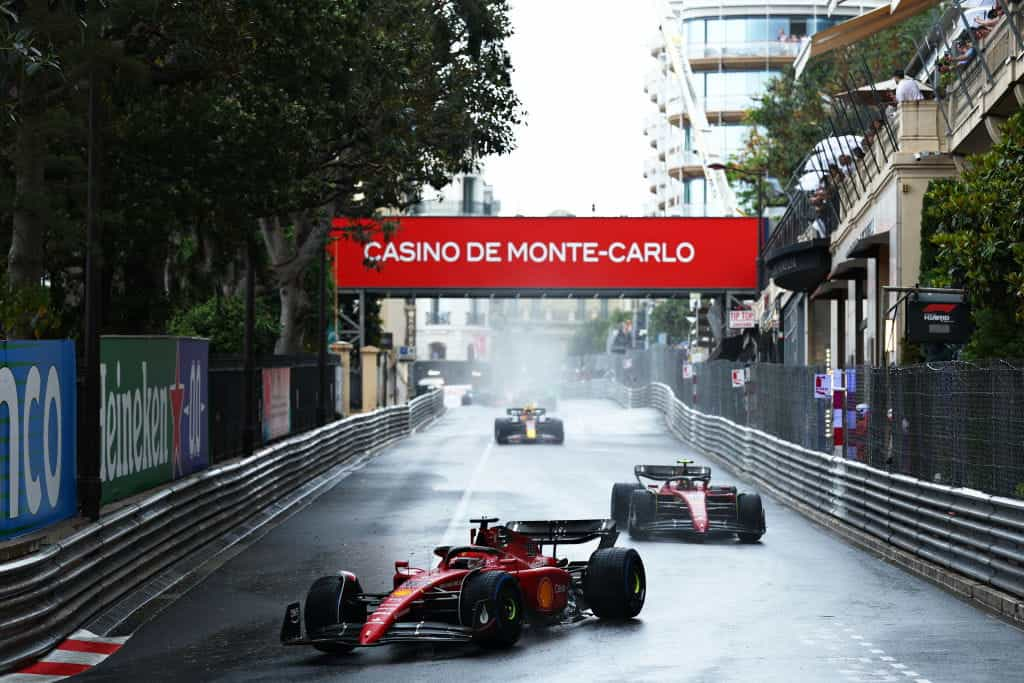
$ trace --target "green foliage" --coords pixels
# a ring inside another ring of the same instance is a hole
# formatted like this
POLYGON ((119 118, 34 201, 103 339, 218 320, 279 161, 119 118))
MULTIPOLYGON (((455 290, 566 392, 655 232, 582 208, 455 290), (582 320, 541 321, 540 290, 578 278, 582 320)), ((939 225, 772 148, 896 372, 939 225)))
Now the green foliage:
POLYGON ((36 287, 23 287, 11 292, 4 291, 0 297, 0 338, 7 336, 5 331, 16 329, 25 331, 24 337, 38 339, 51 337, 55 331, 60 329, 59 314, 52 305, 49 289, 40 286, 36 287))
POLYGON ((632 313, 630 310, 622 309, 618 309, 610 312, 609 317, 610 324, 617 326, 625 322, 628 322, 632 320, 632 313))
MULTIPOLYGON (((210 352, 215 353, 228 353, 239 354, 243 352, 245 322, 245 306, 244 297, 214 297, 175 314, 168 323, 168 333, 175 335, 210 338, 210 352)), ((257 354, 272 354, 278 330, 276 318, 272 311, 257 297, 254 347, 257 354)))
POLYGON ((59 325, 45 328, 49 336, 73 335, 81 328, 90 73, 95 94, 96 185, 103 245, 103 332, 156 333, 187 323, 182 312, 207 310, 218 294, 239 292, 244 274, 244 245, 254 234, 261 245, 256 271, 260 291, 280 289, 301 296, 267 297, 266 310, 299 326, 289 336, 291 346, 315 343, 315 291, 308 279, 330 216, 372 216, 380 207, 400 208, 415 200, 423 184, 443 185, 456 173, 472 169, 483 156, 509 151, 522 110, 510 82, 511 66, 504 42, 511 33, 506 0, 304 0, 300 2, 217 0, 132 0, 25 2, 0 1, 0 189, 0 249, 11 265, 0 270, 5 311, 26 282, 50 282, 48 303, 59 325), (281 311, 281 298, 299 310, 281 311))
POLYGON ((649 326, 649 338, 653 343, 657 338, 658 334, 663 332, 667 334, 669 344, 675 344, 688 339, 690 332, 690 324, 687 318, 691 313, 688 299, 672 299, 661 302, 654 307, 651 313, 651 318, 649 326))
MULTIPOLYGON (((574 356, 605 353, 608 334, 613 324, 612 318, 596 318, 584 322, 575 332, 569 343, 569 355, 574 356)), ((623 312, 615 311, 613 315, 623 312)))
POLYGON ((1019 357, 1024 350, 1024 114, 1018 112, 1004 124, 1002 140, 986 153, 970 157, 970 166, 959 179, 929 185, 922 220, 937 251, 924 254, 934 265, 923 271, 934 286, 954 286, 966 289, 973 310, 976 330, 964 353, 969 358, 1019 357))

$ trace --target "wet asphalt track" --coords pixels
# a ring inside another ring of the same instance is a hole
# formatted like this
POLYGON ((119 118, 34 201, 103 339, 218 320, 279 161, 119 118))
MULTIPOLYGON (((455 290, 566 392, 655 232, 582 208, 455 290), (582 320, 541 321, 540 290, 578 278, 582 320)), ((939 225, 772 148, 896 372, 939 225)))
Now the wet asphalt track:
MULTIPOLYGON (((282 648, 277 641, 284 605, 300 598, 314 578, 344 567, 357 573, 367 591, 385 590, 396 558, 427 566, 434 545, 468 538, 468 518, 482 513, 507 519, 607 517, 611 483, 629 480, 634 462, 671 464, 680 456, 707 463, 668 435, 654 410, 623 410, 608 401, 571 401, 560 406, 568 437, 564 446, 493 446, 491 408, 455 408, 427 431, 395 446, 228 562, 133 635, 122 650, 79 679, 95 681, 330 681, 347 679, 383 681, 557 680, 576 681, 1024 681, 1024 632, 967 605, 939 589, 842 542, 766 495, 767 533, 761 545, 745 546, 730 542, 632 541, 623 533, 618 544, 636 546, 645 561, 649 582, 647 602, 639 620, 623 625, 588 620, 572 626, 528 631, 513 650, 499 653, 417 646, 369 648, 344 657, 329 657, 304 648, 282 648)), ((711 461, 718 483, 733 481, 729 472, 711 461)))

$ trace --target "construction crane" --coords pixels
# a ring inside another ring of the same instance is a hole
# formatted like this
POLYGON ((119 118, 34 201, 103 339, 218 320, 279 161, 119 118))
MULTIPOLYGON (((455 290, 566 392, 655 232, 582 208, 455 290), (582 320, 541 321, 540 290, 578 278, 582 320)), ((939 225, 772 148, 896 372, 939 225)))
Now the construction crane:
POLYGON ((678 29, 679 25, 679 18, 667 3, 662 3, 664 15, 660 28, 671 69, 679 86, 685 115, 689 118, 695 150, 700 158, 705 178, 715 197, 721 205, 723 214, 727 216, 743 216, 724 170, 711 168, 711 165, 724 163, 719 152, 711 147, 711 128, 696 88, 693 72, 683 46, 683 41, 678 29))

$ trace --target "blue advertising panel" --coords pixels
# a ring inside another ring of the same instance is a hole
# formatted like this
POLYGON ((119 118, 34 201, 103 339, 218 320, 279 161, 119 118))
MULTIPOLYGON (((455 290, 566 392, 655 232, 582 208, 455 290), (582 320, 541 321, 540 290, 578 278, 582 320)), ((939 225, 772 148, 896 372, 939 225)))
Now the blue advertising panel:
POLYGON ((0 341, 0 541, 32 532, 74 515, 77 510, 76 467, 76 368, 73 342, 69 340, 23 341, 0 341))
POLYGON ((173 476, 179 478, 202 470, 209 466, 208 401, 208 356, 209 342, 205 339, 180 338, 177 344, 177 360, 176 365, 177 385, 183 388, 177 439, 179 446, 175 451, 173 476))

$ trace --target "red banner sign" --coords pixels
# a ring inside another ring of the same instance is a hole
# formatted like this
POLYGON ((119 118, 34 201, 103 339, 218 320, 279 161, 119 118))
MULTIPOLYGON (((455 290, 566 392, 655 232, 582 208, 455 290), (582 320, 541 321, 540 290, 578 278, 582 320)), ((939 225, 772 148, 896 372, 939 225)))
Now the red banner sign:
MULTIPOLYGON (((387 240, 377 230, 365 244, 352 239, 338 239, 327 248, 335 262, 336 283, 340 288, 382 290, 744 290, 756 289, 757 220, 752 218, 643 218, 401 217, 388 220, 399 227, 387 240)), ((336 219, 335 237, 348 222, 336 219)))

